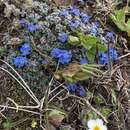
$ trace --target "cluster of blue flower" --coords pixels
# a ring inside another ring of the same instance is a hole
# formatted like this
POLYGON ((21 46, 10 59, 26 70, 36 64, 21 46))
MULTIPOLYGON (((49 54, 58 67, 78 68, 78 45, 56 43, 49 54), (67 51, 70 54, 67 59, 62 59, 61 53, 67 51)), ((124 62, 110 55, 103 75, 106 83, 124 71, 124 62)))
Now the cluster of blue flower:
MULTIPOLYGON (((60 16, 67 19, 67 23, 70 28, 73 29, 77 29, 79 26, 81 22, 86 25, 88 24, 90 20, 90 16, 85 13, 80 11, 78 8, 74 7, 71 6, 71 7, 64 9, 59 13, 59 17, 60 16), (78 20, 79 18, 80 20, 80 21, 78 20)), ((100 26, 99 20, 98 22, 97 20, 94 24, 94 25, 92 24, 91 26, 90 24, 88 25, 92 27, 88 28, 89 33, 95 36, 98 34, 98 29, 100 26)), ((113 32, 107 32, 106 37, 105 37, 108 41, 112 40, 110 41, 114 42, 115 37, 113 32)))
POLYGON ((87 59, 83 57, 81 58, 80 59, 80 63, 81 65, 86 64, 88 63, 87 59))
MULTIPOLYGON (((75 7, 69 7, 71 8, 63 9, 59 14, 59 16, 66 18, 68 15, 72 15, 78 17, 80 17, 82 22, 85 24, 87 24, 89 21, 89 16, 86 14, 82 12, 81 14, 80 10, 75 7)), ((70 52, 66 50, 62 50, 58 48, 54 48, 52 51, 51 55, 54 57, 59 59, 59 63, 64 64, 68 64, 71 60, 72 56, 71 52, 70 52)), ((65 32, 60 32, 58 35, 58 41, 62 43, 67 43, 69 38, 69 35, 65 32)), ((79 22, 74 19, 70 21, 68 21, 68 26, 71 28, 77 28, 79 24, 79 22)), ((81 59, 81 64, 85 63, 88 61, 86 60, 85 62, 85 57, 83 62, 83 59, 81 59)))
POLYGON ((107 53, 99 52, 98 53, 98 63, 101 64, 105 65, 109 63, 108 62, 109 58, 110 58, 111 61, 115 61, 118 60, 118 55, 115 49, 114 48, 110 48, 108 54, 107 53), (110 57, 108 57, 108 56, 109 56, 110 57))
MULTIPOLYGON (((85 24, 88 24, 89 22, 90 17, 86 14, 82 12, 78 9, 75 7, 70 7, 66 9, 64 9, 58 14, 61 16, 65 18, 67 18, 67 16, 72 15, 70 16, 80 17, 81 21, 85 24)), ((106 65, 108 62, 108 54, 106 53, 99 52, 98 55, 98 59, 99 59, 98 63, 101 64, 102 64, 106 65)), ((93 25, 89 30, 90 34, 91 34, 95 36, 96 36, 98 32, 98 28, 100 27, 100 23, 97 21, 96 20, 95 25, 93 25)), ((66 43, 68 41, 68 37, 69 37, 67 33, 63 32, 62 32, 58 34, 58 40, 62 43, 66 43)), ((116 50, 113 49, 115 48, 110 48, 110 59, 113 61, 117 60, 118 55, 116 51, 116 50)), ((115 34, 112 32, 107 32, 105 37, 108 41, 109 42, 114 42, 115 40, 115 34)), ((79 21, 75 21, 77 20, 73 17, 74 18, 70 21, 68 21, 68 24, 70 28, 77 28, 79 24, 79 21)), ((67 60, 68 55, 65 54, 67 53, 63 54, 62 53, 62 64, 66 63, 70 63, 69 62, 63 62, 65 60, 67 60)), ((80 64, 84 64, 88 63, 86 59, 85 58, 81 58, 80 60, 80 64)), ((55 56, 52 57, 58 58, 59 58, 59 57, 55 55, 55 56)), ((52 50, 54 51, 58 50, 56 49, 52 50)), ((59 51, 58 52, 59 54, 59 51)), ((69 61, 71 60, 68 60, 69 61)))
POLYGON ((31 52, 31 48, 30 44, 26 42, 27 43, 25 43, 21 46, 20 51, 23 56, 26 56, 30 54, 31 52))
POLYGON ((59 63, 63 64, 67 64, 71 61, 72 55, 70 51, 65 50, 57 48, 54 48, 51 53, 51 56, 55 58, 58 58, 59 60, 58 59, 59 63))
POLYGON ((13 63, 17 68, 21 68, 28 64, 28 60, 26 56, 30 54, 31 52, 31 48, 30 44, 26 42, 26 43, 23 44, 20 48, 20 56, 15 56, 17 57, 13 58, 13 63))
MULTIPOLYGON (((89 24, 90 18, 86 13, 80 11, 78 8, 74 7, 70 7, 66 9, 63 9, 59 14, 59 16, 65 18, 63 19, 67 19, 67 25, 71 30, 79 28, 80 22, 84 25, 86 26, 89 24), (70 17, 72 18, 69 18, 70 17)), ((27 65, 28 64, 28 60, 27 56, 30 55, 31 51, 31 47, 29 43, 23 43, 21 47, 20 48, 20 55, 13 58, 13 63, 17 68, 21 68, 27 65)), ((72 59, 72 55, 71 51, 65 50, 66 49, 53 48, 51 52, 51 56, 54 58, 58 59, 58 62, 63 65, 65 64, 65 65, 70 63, 72 59)), ((108 60, 110 57, 111 62, 112 61, 114 61, 118 59, 118 55, 115 49, 114 48, 110 48, 109 50, 109 58, 108 59, 108 55, 106 52, 98 52, 98 63, 101 64, 105 65, 108 64, 108 60)), ((81 97, 85 97, 86 95, 86 91, 83 86, 79 83, 69 83, 71 84, 66 84, 66 86, 69 92, 72 93, 73 93, 81 97)), ((31 22, 31 23, 27 20, 23 18, 20 21, 20 25, 32 34, 33 33, 34 33, 38 30, 38 26, 35 24, 31 22)), ((60 31, 62 32, 58 33, 57 41, 58 41, 62 44, 66 44, 69 40, 69 35, 67 31, 60 31)), ((93 26, 93 24, 88 28, 89 33, 95 36, 98 36, 98 29, 100 26, 100 24, 97 20, 93 26)), ((115 40, 115 34, 112 32, 107 32, 105 36, 108 42, 114 42, 115 40)), ((85 57, 81 57, 80 59, 80 63, 81 65, 86 64, 88 64, 88 62, 86 58, 85 57)), ((42 61, 42 64, 48 64, 48 59, 44 59, 46 60, 42 61)))
POLYGON ((58 40, 62 43, 66 43, 68 41, 69 37, 67 33, 63 32, 62 32, 58 34, 58 40))
POLYGON ((70 83, 72 84, 67 84, 66 86, 68 90, 70 93, 74 93, 79 96, 81 97, 85 97, 86 96, 86 92, 83 86, 78 83, 70 83))
POLYGON ((20 25, 25 28, 31 33, 37 32, 36 31, 38 28, 38 26, 32 23, 31 23, 25 19, 23 17, 20 21, 20 25))
POLYGON ((93 34, 91 35, 96 36, 98 32, 98 27, 93 25, 89 30, 90 34, 93 34))
MULTIPOLYGON (((25 44, 24 42, 20 48, 20 55, 15 57, 14 59, 13 57, 13 63, 17 68, 21 68, 27 65, 28 64, 28 60, 26 56, 28 56, 31 52, 31 47, 29 43, 27 42, 25 42, 25 44)), ((38 29, 37 25, 36 25, 32 23, 31 23, 24 18, 22 18, 19 22, 22 27, 28 30, 28 32, 32 33, 36 32, 37 28, 38 29)))
MULTIPOLYGON (((60 16, 65 17, 63 18, 67 18, 67 16, 71 15, 77 17, 79 17, 81 20, 81 22, 84 22, 82 23, 87 24, 89 22, 89 18, 90 18, 86 13, 80 12, 81 11, 77 8, 75 7, 71 7, 66 9, 65 9, 60 12, 59 15, 60 16)), ((79 26, 79 22, 80 21, 76 20, 76 18, 75 18, 71 20, 68 20, 68 26, 72 29, 74 29, 78 27, 79 26)))
POLYGON ((106 38, 108 41, 109 43, 110 41, 113 42, 115 41, 115 34, 112 32, 107 32, 105 38, 106 36, 106 38))

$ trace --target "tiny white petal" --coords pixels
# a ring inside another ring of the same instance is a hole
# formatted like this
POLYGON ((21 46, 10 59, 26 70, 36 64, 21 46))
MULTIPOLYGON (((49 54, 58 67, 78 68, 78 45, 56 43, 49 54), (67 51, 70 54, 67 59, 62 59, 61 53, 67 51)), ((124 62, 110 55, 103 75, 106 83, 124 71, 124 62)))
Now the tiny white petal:
POLYGON ((103 121, 100 119, 96 119, 96 123, 101 127, 103 125, 103 121))
POLYGON ((107 130, 107 128, 104 124, 101 128, 101 130, 107 130))
POLYGON ((91 129, 89 130, 93 129, 94 125, 95 127, 96 121, 94 120, 89 120, 87 124, 89 129, 91 129))

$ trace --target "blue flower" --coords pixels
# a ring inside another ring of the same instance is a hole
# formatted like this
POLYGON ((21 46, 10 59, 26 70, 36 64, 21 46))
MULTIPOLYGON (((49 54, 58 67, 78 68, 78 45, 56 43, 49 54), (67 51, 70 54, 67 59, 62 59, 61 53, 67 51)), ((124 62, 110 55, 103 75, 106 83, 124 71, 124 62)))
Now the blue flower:
POLYGON ((80 10, 79 9, 75 7, 71 7, 70 9, 70 13, 72 13, 74 15, 79 17, 80 15, 80 10))
POLYGON ((107 32, 105 38, 106 36, 106 39, 111 41, 114 42, 115 38, 115 34, 112 32, 107 32))
POLYGON ((79 93, 80 98, 81 97, 85 97, 86 96, 86 92, 84 88, 82 87, 84 86, 80 86, 79 93))
POLYGON ((116 61, 118 59, 118 55, 115 49, 114 48, 110 48, 109 51, 110 55, 110 59, 113 61, 116 61))
POLYGON ((102 52, 98 52, 98 63, 104 65, 106 65, 108 62, 108 55, 106 53, 102 52))
POLYGON ((64 32, 62 32, 58 34, 58 40, 62 43, 64 43, 68 41, 68 34, 64 32))
POLYGON ((83 85, 82 87, 79 83, 69 83, 71 84, 67 84, 66 86, 68 90, 70 93, 74 93, 79 96, 81 97, 85 97, 86 96, 86 92, 84 88, 83 89, 83 85))
POLYGON ((26 19, 22 18, 19 22, 20 22, 21 26, 26 28, 29 32, 33 33, 37 30, 37 26, 35 24, 31 23, 29 23, 26 19))
POLYGON ((65 10, 65 9, 59 13, 60 16, 67 17, 69 14, 68 10, 65 10))
MULTIPOLYGON (((98 63, 101 64, 105 65, 108 64, 108 54, 107 53, 99 52, 98 53, 98 63)), ((118 55, 115 49, 114 48, 110 48, 109 51, 110 59, 111 61, 115 61, 118 60, 118 55)))
POLYGON ((20 25, 23 27, 27 27, 28 23, 29 22, 25 19, 23 18, 19 20, 20 25))
POLYGON ((25 43, 21 46, 20 51, 23 56, 29 55, 31 51, 31 47, 29 43, 25 43))
POLYGON ((78 87, 78 85, 74 83, 73 83, 66 85, 66 86, 70 93, 71 91, 73 93, 74 91, 75 93, 78 87))
POLYGON ((89 21, 89 16, 87 14, 83 13, 81 15, 82 22, 85 24, 87 24, 89 21))
POLYGON ((69 22, 69 27, 72 28, 77 28, 79 26, 79 22, 75 20, 73 20, 69 22))
POLYGON ((101 26, 99 21, 96 21, 95 24, 98 29, 100 26, 101 26))
POLYGON ((18 56, 14 58, 13 59, 13 63, 17 68, 21 68, 28 64, 27 58, 22 56, 18 56))
POLYGON ((28 31, 31 33, 32 33, 36 32, 37 28, 37 26, 32 23, 29 23, 27 27, 28 31))
POLYGON ((82 65, 83 64, 87 64, 88 62, 86 58, 80 58, 80 64, 82 65))
POLYGON ((72 56, 71 52, 65 51, 67 50, 62 50, 62 52, 60 53, 62 53, 59 59, 59 63, 66 64, 68 64, 71 60, 72 56))
POLYGON ((96 36, 97 34, 97 28, 98 27, 94 26, 89 29, 91 30, 89 30, 92 35, 96 36))
POLYGON ((72 56, 71 52, 70 52, 66 50, 62 50, 58 48, 54 48, 51 53, 52 56, 59 59, 59 63, 64 64, 68 64, 71 60, 72 56))
POLYGON ((61 54, 61 50, 58 48, 54 48, 51 53, 51 56, 56 58, 60 58, 61 54))

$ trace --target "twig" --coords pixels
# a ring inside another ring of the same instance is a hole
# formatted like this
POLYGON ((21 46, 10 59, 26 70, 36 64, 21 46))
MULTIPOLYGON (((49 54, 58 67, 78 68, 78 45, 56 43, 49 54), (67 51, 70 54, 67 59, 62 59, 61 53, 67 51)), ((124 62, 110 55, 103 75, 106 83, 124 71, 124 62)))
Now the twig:
MULTIPOLYGON (((33 99, 40 106, 40 103, 36 96, 34 95, 34 93, 32 92, 29 86, 27 85, 27 83, 24 81, 24 79, 21 77, 21 75, 10 65, 9 64, 1 59, 0 59, 1 62, 5 63, 7 66, 10 67, 12 71, 13 70, 13 72, 15 72, 16 75, 20 78, 21 81, 23 82, 24 85, 22 85, 22 88, 25 85, 25 87, 24 88, 25 90, 28 91, 29 94, 33 99), (27 87, 25 88, 25 87, 27 87), (28 88, 26 89, 26 88, 28 88), (28 89, 28 90, 27 90, 28 89)), ((12 75, 9 71, 6 70, 6 72, 12 75)), ((17 78, 14 78, 17 79, 18 82, 18 79, 17 78)), ((5 70, 4 68, 3 70, 5 70)), ((12 76, 15 77, 15 76, 12 76)), ((22 83, 21 84, 22 84, 22 83)))
POLYGON ((30 36, 31 41, 33 46, 33 49, 40 55, 44 58, 49 59, 49 61, 53 63, 54 62, 51 57, 41 52, 41 50, 36 47, 33 37, 30 36))
POLYGON ((16 107, 16 109, 17 107, 16 112, 18 112, 19 107, 17 103, 12 99, 8 97, 7 96, 7 100, 11 101, 16 107))
POLYGON ((0 111, 0 115, 6 119, 7 119, 5 115, 1 113, 5 110, 5 107, 3 107, 0 111))
POLYGON ((43 127, 42 122, 42 116, 40 114, 40 126, 43 130, 47 130, 43 127))
POLYGON ((49 103, 62 92, 65 90, 62 90, 60 91, 47 102, 49 103))
POLYGON ((50 90, 49 96, 51 94, 63 85, 65 83, 63 83, 61 84, 55 88, 51 91, 50 90))
MULTIPOLYGON (((34 114, 39 115, 40 115, 40 113, 33 111, 21 108, 19 108, 18 111, 22 111, 34 114)), ((17 108, 15 107, 8 106, 4 105, 0 105, 0 108, 7 108, 15 110, 17 110, 17 108)), ((42 114, 42 116, 43 116, 43 115, 42 114)))
POLYGON ((121 59, 126 57, 130 55, 130 52, 124 55, 119 57, 118 59, 121 59))
POLYGON ((89 103, 89 101, 84 98, 81 98, 77 96, 73 95, 69 95, 69 97, 73 97, 78 99, 84 101, 88 107, 92 110, 104 120, 104 122, 108 123, 107 119, 97 110, 89 103))
POLYGON ((26 91, 35 102, 38 103, 36 99, 34 98, 23 84, 11 73, 7 70, 1 67, 0 68, 0 69, 7 73, 17 81, 24 89, 25 91, 26 89, 26 91))
MULTIPOLYGON (((20 108, 33 109, 39 108, 38 104, 37 106, 23 106, 19 105, 12 99, 8 97, 6 98, 10 101, 16 106, 17 110, 19 109, 20 108)), ((17 112, 19 111, 15 111, 17 112)))

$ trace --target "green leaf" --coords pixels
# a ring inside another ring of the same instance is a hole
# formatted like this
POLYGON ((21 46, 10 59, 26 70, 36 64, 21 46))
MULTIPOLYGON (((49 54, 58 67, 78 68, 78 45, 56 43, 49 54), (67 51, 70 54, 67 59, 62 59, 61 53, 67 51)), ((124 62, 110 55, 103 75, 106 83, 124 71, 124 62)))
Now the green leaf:
POLYGON ((77 81, 81 81, 86 80, 93 76, 97 76, 95 77, 99 76, 99 73, 101 76, 102 72, 98 69, 99 67, 99 65, 93 64, 80 65, 75 63, 76 64, 70 64, 62 73, 62 77, 68 82, 69 82, 73 83, 77 81))
POLYGON ((100 77, 98 76, 102 74, 102 72, 99 68, 98 70, 98 66, 93 67, 93 63, 91 67, 91 64, 87 64, 85 65, 81 65, 81 70, 85 73, 87 73, 85 74, 89 76, 89 77, 93 76, 100 77))
POLYGON ((97 37, 90 35, 86 35, 82 33, 78 33, 78 35, 83 46, 86 50, 87 50, 86 55, 90 63, 94 63, 95 57, 96 54, 98 50, 103 52, 107 50, 107 47, 103 44, 99 42, 97 37))
POLYGON ((115 15, 114 14, 110 14, 110 17, 112 21, 116 24, 117 20, 115 15))
POLYGON ((87 50, 86 54, 87 58, 90 63, 94 63, 96 52, 96 48, 92 47, 94 48, 92 48, 89 50, 87 50))
POLYGON ((10 130, 12 128, 12 124, 10 120, 7 119, 7 121, 3 123, 3 127, 8 130, 10 130))
POLYGON ((69 43, 73 45, 79 45, 80 43, 80 42, 79 38, 71 35, 69 37, 69 43))
POLYGON ((103 116, 108 117, 111 112, 111 109, 107 108, 103 108, 102 107, 101 112, 103 115, 103 116))
POLYGON ((100 43, 98 45, 98 51, 99 49, 102 53, 103 52, 107 51, 107 48, 104 44, 100 43))
POLYGON ((89 50, 96 44, 97 40, 98 39, 94 36, 90 35, 85 35, 80 33, 79 35, 80 39, 80 40, 82 43, 85 49, 86 48, 88 50, 89 50))
POLYGON ((87 95, 88 99, 92 98, 93 97, 93 93, 89 91, 88 90, 87 95))
POLYGON ((98 116, 95 112, 91 111, 90 111, 87 116, 88 116, 88 119, 97 119, 98 117, 98 116))
POLYGON ((82 68, 86 69, 90 71, 93 71, 97 73, 102 73, 100 74, 104 73, 99 69, 97 68, 100 66, 93 67, 93 65, 92 67, 90 63, 89 67, 87 63, 86 65, 82 65, 82 68))
POLYGON ((89 74, 87 74, 83 72, 78 72, 74 77, 75 80, 78 81, 82 81, 90 78, 91 75, 89 74))
POLYGON ((64 76, 65 81, 71 83, 75 83, 79 80, 77 80, 72 77, 70 77, 66 76, 65 78, 64 76))
POLYGON ((117 103, 117 101, 116 94, 114 90, 110 90, 113 91, 111 93, 112 99, 112 103, 113 105, 117 103))
POLYGON ((54 116, 52 117, 57 116, 63 116, 64 115, 65 116, 67 114, 62 111, 61 111, 54 109, 50 111, 49 116, 50 117, 54 116))
POLYGON ((128 19, 127 24, 128 30, 130 30, 130 19, 128 19))
POLYGON ((125 23, 117 22, 117 26, 121 31, 125 31, 126 32, 127 31, 127 27, 125 23))
POLYGON ((53 126, 58 127, 60 126, 63 119, 67 116, 65 112, 64 114, 64 112, 57 109, 52 109, 49 113, 48 117, 49 121, 49 124, 50 122, 53 126))
POLYGON ((121 31, 127 31, 127 26, 125 22, 125 11, 123 10, 117 10, 113 13, 115 14, 110 14, 110 17, 111 19, 117 26, 121 31))
POLYGON ((119 22, 123 22, 124 24, 125 20, 125 11, 123 10, 116 10, 115 12, 116 18, 119 22))
POLYGON ((104 103, 104 99, 99 95, 97 96, 95 96, 94 99, 97 105, 98 103, 99 105, 103 103, 104 103))
POLYGON ((128 19, 127 24, 127 34, 130 38, 130 19, 128 19))

